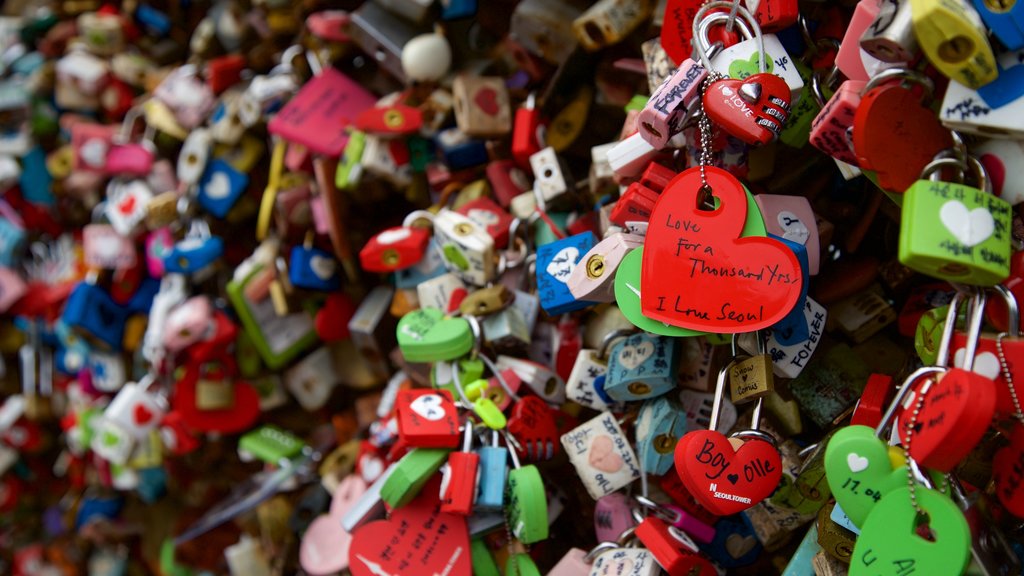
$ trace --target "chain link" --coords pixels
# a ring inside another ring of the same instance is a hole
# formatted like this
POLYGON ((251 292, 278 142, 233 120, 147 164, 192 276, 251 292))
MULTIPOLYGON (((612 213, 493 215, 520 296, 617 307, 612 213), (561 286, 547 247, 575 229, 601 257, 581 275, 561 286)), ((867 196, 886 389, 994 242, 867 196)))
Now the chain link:
POLYGON ((699 112, 698 129, 700 133, 698 165, 700 169, 701 185, 698 198, 698 206, 704 210, 714 210, 716 206, 712 195, 713 191, 707 181, 705 169, 712 161, 711 141, 712 137, 712 126, 704 108, 703 101, 707 90, 713 83, 725 78, 726 76, 714 70, 710 70, 701 87, 701 103, 699 112))
POLYGON ((1013 377, 1007 362, 1002 341, 1008 334, 1006 332, 1002 332, 996 336, 996 345, 997 353, 1004 379, 1006 380, 1015 411, 1014 416, 1018 421, 1024 424, 1024 416, 1015 386, 1013 377))
POLYGON ((912 458, 910 454, 911 443, 917 424, 919 414, 923 406, 925 395, 930 389, 934 381, 930 378, 918 392, 907 428, 906 442, 903 447, 905 456, 908 462, 907 469, 908 488, 912 505, 920 518, 926 514, 917 501, 916 489, 917 485, 910 462, 912 458))

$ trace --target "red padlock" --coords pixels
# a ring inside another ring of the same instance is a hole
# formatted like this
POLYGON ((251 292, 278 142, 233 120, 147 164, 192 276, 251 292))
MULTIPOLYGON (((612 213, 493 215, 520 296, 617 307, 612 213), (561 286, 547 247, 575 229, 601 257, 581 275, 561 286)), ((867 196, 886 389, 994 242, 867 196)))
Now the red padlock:
POLYGON ((354 127, 358 130, 372 134, 384 136, 400 136, 414 134, 419 131, 423 124, 423 118, 421 109, 400 104, 395 104, 387 107, 373 107, 362 112, 354 119, 354 127))
POLYGON ((456 212, 464 215, 486 229, 487 233, 493 238, 496 249, 503 249, 508 245, 510 229, 514 218, 493 200, 488 197, 481 197, 459 207, 456 212))
POLYGON ((405 269, 415 265, 422 259, 430 239, 430 232, 423 228, 404 226, 387 229, 375 235, 363 248, 360 252, 360 262, 364 270, 371 272, 385 273, 405 269))
POLYGON ((645 547, 650 550, 658 564, 671 576, 717 576, 717 571, 710 561, 699 555, 697 545, 683 532, 677 528, 669 525, 656 516, 648 516, 636 528, 635 534, 645 547))
POLYGON ((569 316, 563 316, 559 324, 555 339, 555 367, 558 374, 563 380, 567 380, 571 374, 574 365, 582 347, 582 340, 580 328, 578 322, 569 316))
POLYGON ((459 444, 459 424, 458 411, 452 399, 451 393, 446 390, 432 390, 419 389, 400 391, 396 398, 396 411, 400 443, 407 447, 426 448, 456 448, 459 444))
POLYGON ((524 104, 515 111, 512 140, 512 156, 517 166, 525 170, 530 170, 529 156, 541 150, 542 132, 544 127, 540 111, 535 105, 535 95, 531 93, 524 104))
POLYGON ((616 225, 625 227, 626 222, 637 221, 648 222, 656 204, 659 196, 658 192, 649 188, 639 182, 635 182, 630 185, 613 207, 609 216, 609 220, 616 225))
POLYGON ((515 403, 510 417, 508 421, 508 431, 515 439, 518 444, 516 451, 520 457, 533 461, 549 460, 557 454, 560 445, 558 428, 551 408, 542 400, 535 396, 525 396, 515 403))
POLYGON ((442 468, 443 476, 440 491, 441 501, 440 508, 442 512, 469 515, 472 511, 475 499, 477 479, 480 460, 480 456, 471 450, 473 432, 472 423, 468 419, 464 426, 465 430, 462 451, 450 453, 446 465, 442 468))
POLYGON ((885 409, 889 404, 895 390, 892 377, 884 374, 871 374, 868 379, 860 399, 852 415, 850 425, 862 425, 874 428, 881 422, 885 409))

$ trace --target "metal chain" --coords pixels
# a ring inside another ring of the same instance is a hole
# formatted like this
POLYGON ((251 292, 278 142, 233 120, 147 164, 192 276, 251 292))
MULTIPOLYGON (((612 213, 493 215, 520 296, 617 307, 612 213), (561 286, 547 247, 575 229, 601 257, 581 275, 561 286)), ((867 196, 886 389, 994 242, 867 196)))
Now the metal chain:
POLYGON ((1006 332, 1002 332, 996 336, 996 345, 997 353, 1004 379, 1006 380, 1015 410, 1014 417, 1024 425, 1024 416, 1015 386, 1014 380, 1006 359, 1002 339, 1008 335, 1006 332))
POLYGON ((929 378, 917 394, 913 410, 908 424, 906 441, 903 447, 906 459, 908 460, 907 469, 908 488, 912 505, 919 516, 924 516, 925 512, 920 506, 917 501, 916 490, 917 485, 910 462, 912 458, 910 454, 910 449, 919 414, 923 406, 925 396, 932 386, 933 380, 929 378))
POLYGON ((726 76, 714 70, 710 70, 701 87, 701 94, 700 117, 698 121, 698 129, 700 133, 698 165, 700 169, 701 185, 698 198, 698 204, 701 209, 708 210, 714 210, 715 206, 712 194, 713 191, 707 181, 705 169, 712 161, 711 141, 712 135, 712 126, 704 108, 703 101, 707 90, 713 83, 725 78, 726 76))

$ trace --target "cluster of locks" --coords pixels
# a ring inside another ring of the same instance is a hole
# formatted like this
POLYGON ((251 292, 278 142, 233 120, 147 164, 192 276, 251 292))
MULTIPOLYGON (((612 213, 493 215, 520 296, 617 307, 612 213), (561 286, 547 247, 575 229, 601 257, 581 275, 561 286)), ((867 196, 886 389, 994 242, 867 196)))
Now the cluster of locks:
POLYGON ((17 576, 268 576, 289 574, 375 576, 767 576, 1010 576, 1024 573, 1024 414, 1015 381, 1024 379, 1024 342, 1017 297, 1024 295, 1024 178, 1024 9, 1011 0, 304 0, 6 0, 0 12, 0 572, 17 576))

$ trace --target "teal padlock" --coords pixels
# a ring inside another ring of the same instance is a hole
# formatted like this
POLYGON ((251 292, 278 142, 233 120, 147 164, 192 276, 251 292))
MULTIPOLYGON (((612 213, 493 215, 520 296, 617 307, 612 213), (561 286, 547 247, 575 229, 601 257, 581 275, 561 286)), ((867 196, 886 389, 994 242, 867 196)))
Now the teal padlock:
POLYGON ((508 473, 505 498, 507 521, 513 535, 517 539, 525 544, 532 544, 547 539, 549 532, 546 492, 540 473, 535 465, 521 466, 515 450, 508 450, 515 468, 508 473))
POLYGON ((921 178, 907 190, 903 197, 898 256, 902 264, 918 272, 953 282, 983 286, 992 286, 1006 279, 1010 272, 1012 207, 1009 203, 993 195, 984 168, 976 158, 968 157, 967 164, 981 185, 981 189, 958 183, 930 180, 942 168, 964 169, 964 165, 950 157, 937 159, 926 165, 921 178))
POLYGON ((642 461, 647 473, 659 476, 666 474, 673 467, 675 447, 678 441, 687 431, 686 412, 677 400, 665 395, 645 402, 640 409, 635 428, 636 432, 637 455, 642 461))
POLYGON ((672 338, 657 336, 646 333, 637 333, 617 342, 611 348, 604 390, 607 396, 617 401, 634 401, 658 397, 674 388, 677 369, 676 339, 672 338))
POLYGON ((406 505, 416 497, 429 480, 447 461, 450 450, 444 449, 416 448, 411 450, 396 463, 395 467, 381 488, 380 494, 381 498, 392 510, 406 505))

